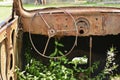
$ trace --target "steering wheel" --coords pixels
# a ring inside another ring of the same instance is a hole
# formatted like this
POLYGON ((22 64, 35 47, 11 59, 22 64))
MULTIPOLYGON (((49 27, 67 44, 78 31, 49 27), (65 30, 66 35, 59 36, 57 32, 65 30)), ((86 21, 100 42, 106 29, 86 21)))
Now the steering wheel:
MULTIPOLYGON (((44 17, 44 13, 41 13, 41 11, 38 12, 34 14, 34 15, 31 20, 31 25, 29 27, 29 38, 32 45, 35 51, 42 56, 46 58, 58 58, 69 55, 74 48, 77 44, 78 31, 75 19, 74 18, 72 15, 73 14, 68 13, 67 10, 63 10, 62 8, 57 8, 55 9, 60 9, 64 14, 65 15, 70 16, 70 17, 72 20, 74 24, 74 28, 75 29, 71 30, 68 28, 63 30, 59 30, 54 28, 51 26, 50 25, 44 17), (49 56, 52 54, 48 55, 46 53, 47 49, 50 43, 51 38, 53 38, 58 34, 56 33, 65 32, 69 32, 67 31, 71 32, 75 32, 76 36, 75 35, 73 44, 69 50, 70 51, 65 51, 63 55, 59 55, 61 54, 54 56, 49 56), (32 39, 32 37, 30 31, 31 31, 30 27, 32 27, 32 24, 34 20, 37 16, 41 17, 41 18, 47 27, 47 36, 48 34, 47 38, 48 36, 46 43, 44 47, 44 50, 43 51, 39 51, 36 47, 32 39)), ((49 13, 49 14, 52 18, 52 14, 54 13, 55 14, 54 12, 50 12, 49 13)), ((58 11, 57 13, 59 13, 58 11)), ((54 24, 53 22, 52 24, 54 24)))

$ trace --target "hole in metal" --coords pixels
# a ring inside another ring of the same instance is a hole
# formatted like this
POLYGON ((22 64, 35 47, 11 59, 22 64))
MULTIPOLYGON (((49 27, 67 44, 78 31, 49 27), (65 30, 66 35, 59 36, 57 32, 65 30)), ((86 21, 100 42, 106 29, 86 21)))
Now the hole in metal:
POLYGON ((96 18, 96 22, 98 19, 99 18, 96 18))
POLYGON ((84 34, 84 30, 80 30, 79 32, 80 34, 84 34))
POLYGON ((11 35, 12 45, 14 44, 14 36, 15 30, 13 30, 11 35))
POLYGON ((13 80, 13 78, 11 76, 9 80, 13 80))
POLYGON ((12 69, 13 65, 13 55, 11 53, 10 58, 10 71, 12 69))

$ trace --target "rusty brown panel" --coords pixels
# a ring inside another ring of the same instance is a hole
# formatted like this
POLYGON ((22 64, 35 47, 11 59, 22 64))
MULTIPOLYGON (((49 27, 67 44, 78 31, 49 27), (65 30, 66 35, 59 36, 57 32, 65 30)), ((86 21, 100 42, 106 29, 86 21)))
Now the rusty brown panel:
POLYGON ((10 79, 15 80, 15 76, 14 78, 15 75, 14 73, 15 67, 15 54, 17 53, 14 53, 14 44, 12 43, 15 43, 11 41, 14 41, 14 33, 16 26, 17 28, 17 23, 16 22, 18 21, 15 21, 11 26, 6 29, 7 35, 7 54, 8 52, 7 59, 8 59, 7 62, 7 76, 8 80, 12 80, 10 79))
POLYGON ((14 51, 15 55, 14 53, 15 61, 15 65, 21 69, 22 65, 22 61, 21 56, 22 50, 21 52, 22 48, 23 44, 22 46, 22 39, 23 41, 22 37, 22 33, 18 31, 18 32, 19 33, 15 32, 14 39, 14 49, 13 47, 14 51))
POLYGON ((58 36, 60 35, 61 36, 76 36, 76 31, 78 31, 78 36, 82 36, 99 35, 111 35, 109 34, 115 35, 120 33, 120 29, 119 31, 120 26, 119 22, 120 20, 119 20, 120 18, 119 17, 120 13, 114 13, 110 12, 112 13, 96 13, 88 14, 90 13, 82 14, 70 14, 74 17, 74 21, 68 14, 61 13, 53 14, 42 14, 42 15, 47 23, 48 25, 49 23, 50 28, 47 26, 43 20, 40 15, 37 15, 33 17, 29 18, 22 18, 21 21, 22 19, 23 28, 24 32, 29 32, 33 34, 49 35, 48 33, 51 27, 52 28, 53 28, 56 33, 54 34, 58 36), (78 20, 80 23, 78 24, 80 25, 75 25, 75 22, 76 24, 78 20), (79 20, 83 19, 83 21, 79 21, 79 20), (77 30, 74 29, 77 27, 77 30), (81 26, 82 28, 79 27, 81 26), (86 27, 87 25, 87 29, 86 27), (82 31, 83 29, 83 33, 82 31))
MULTIPOLYGON (((102 23, 102 15, 100 14, 89 14, 87 15, 86 15, 82 16, 84 15, 80 16, 82 15, 78 16, 78 20, 81 20, 79 19, 83 18, 82 22, 83 20, 85 25, 77 25, 78 31, 79 36, 84 36, 97 35, 103 35, 102 26, 103 28, 102 23), (82 31, 83 30, 83 32, 79 32, 82 31), (81 27, 83 28, 80 28, 81 27)), ((79 23, 81 23, 80 21, 79 23)))
POLYGON ((15 19, 3 26, 0 30, 0 42, 2 45, 1 44, 1 49, 2 59, 1 57, 2 62, 1 60, 3 66, 1 68, 2 70, 3 80, 6 80, 7 77, 7 80, 15 80, 14 74, 15 64, 15 54, 13 49, 14 45, 13 47, 13 41, 12 43, 13 39, 12 36, 13 38, 13 33, 14 31, 17 27, 17 18, 15 18, 15 19), (3 45, 2 43, 5 41, 5 42, 3 45))
POLYGON ((4 31, 0 33, 0 44, 6 37, 6 30, 4 30, 4 31))
POLYGON ((1 65, 0 63, 1 73, 1 78, 2 76, 3 80, 7 80, 7 75, 6 71, 7 73, 6 67, 7 69, 7 50, 6 52, 7 48, 6 50, 6 44, 5 40, 3 41, 2 41, 0 49, 0 57, 1 65))
POLYGON ((8 80, 12 80, 10 79, 14 80, 14 76, 15 64, 15 55, 14 57, 15 54, 13 48, 12 40, 11 36, 12 36, 11 30, 7 32, 7 54, 8 52, 7 57, 7 76, 8 80))
POLYGON ((104 27, 105 34, 111 35, 110 34, 116 35, 120 33, 120 22, 119 24, 120 18, 120 14, 110 13, 109 14, 104 16, 104 22, 102 23, 104 23, 103 27, 104 27))
POLYGON ((23 26, 23 31, 25 32, 29 32, 33 34, 39 34, 49 36, 76 36, 76 35, 80 36, 101 35, 115 35, 120 33, 119 28, 120 28, 119 23, 120 8, 104 7, 68 7, 46 8, 41 9, 33 10, 28 11, 23 8, 22 5, 21 0, 14 0, 14 8, 17 14, 21 19, 21 22, 23 26), (75 24, 76 22, 76 26, 75 24), (116 27, 113 27, 114 26, 116 27))
POLYGON ((13 29, 16 29, 17 23, 17 18, 14 19, 14 20, 10 22, 3 26, 0 30, 0 44, 7 36, 7 30, 8 32, 10 28, 12 32, 13 29))

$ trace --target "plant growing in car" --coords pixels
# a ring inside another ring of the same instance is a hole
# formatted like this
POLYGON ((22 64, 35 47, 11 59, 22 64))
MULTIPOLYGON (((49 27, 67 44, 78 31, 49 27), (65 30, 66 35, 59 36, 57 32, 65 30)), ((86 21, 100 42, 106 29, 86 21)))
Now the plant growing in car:
MULTIPOLYGON (((92 79, 89 75, 92 73, 94 73, 94 69, 97 69, 98 67, 99 62, 93 63, 93 65, 92 66, 85 69, 83 69, 78 65, 81 64, 87 64, 88 60, 89 59, 85 56, 81 57, 76 57, 71 60, 73 61, 71 61, 64 56, 60 58, 54 58, 50 59, 48 64, 46 65, 45 66, 42 62, 35 59, 31 57, 30 52, 29 50, 26 50, 26 58, 28 62, 28 64, 26 66, 24 71, 20 71, 20 70, 18 67, 16 70, 17 76, 18 74, 18 79, 21 80, 86 80, 84 79, 89 80, 101 80, 106 77, 105 76, 111 72, 115 69, 116 69, 118 65, 117 66, 114 62, 114 58, 113 60, 114 56, 113 55, 115 50, 112 48, 108 51, 107 55, 108 54, 106 61, 106 65, 104 70, 96 76, 93 78, 92 79), (111 67, 111 65, 113 62, 114 64, 111 67), (69 67, 69 65, 71 66, 73 67, 69 67)), ((57 54, 62 55, 63 55, 62 51, 59 50, 58 47, 63 47, 65 46, 60 43, 56 41, 55 43, 55 47, 56 45, 54 52, 49 56, 53 57, 59 55, 57 54)), ((28 49, 30 49, 29 47, 28 49)))

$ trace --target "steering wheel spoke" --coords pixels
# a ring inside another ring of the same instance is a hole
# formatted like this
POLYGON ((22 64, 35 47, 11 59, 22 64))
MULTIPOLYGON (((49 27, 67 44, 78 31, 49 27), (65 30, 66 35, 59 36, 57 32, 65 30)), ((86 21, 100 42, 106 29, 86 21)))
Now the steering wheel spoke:
POLYGON ((47 48, 49 44, 49 42, 51 38, 52 37, 48 37, 48 39, 45 46, 43 53, 43 55, 45 55, 47 48))
POLYGON ((58 30, 55 32, 70 32, 73 31, 71 32, 75 31, 76 33, 76 29, 71 29, 73 30, 58 30))

